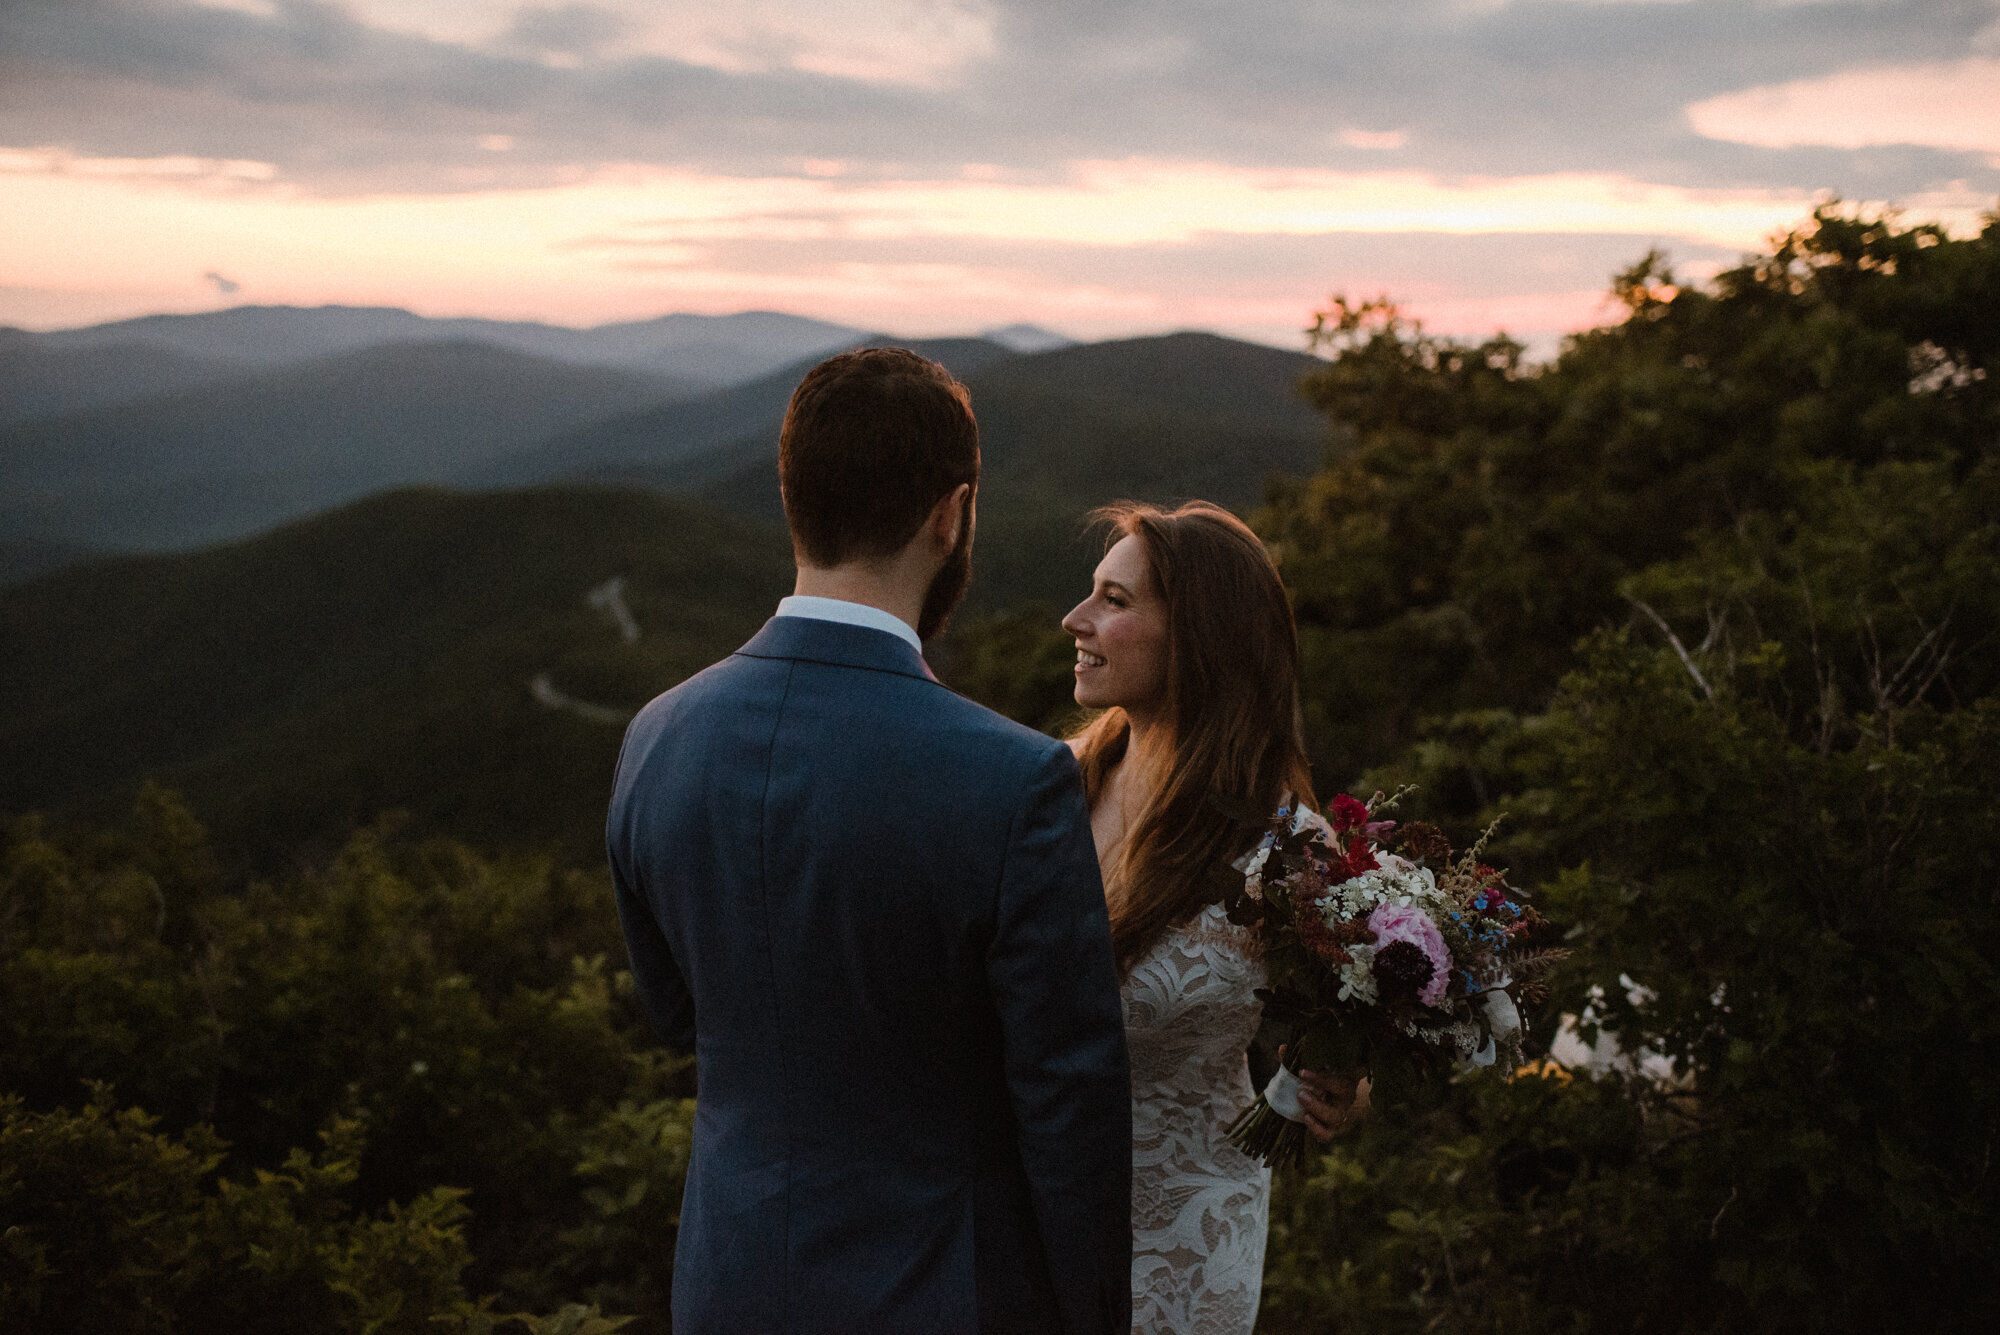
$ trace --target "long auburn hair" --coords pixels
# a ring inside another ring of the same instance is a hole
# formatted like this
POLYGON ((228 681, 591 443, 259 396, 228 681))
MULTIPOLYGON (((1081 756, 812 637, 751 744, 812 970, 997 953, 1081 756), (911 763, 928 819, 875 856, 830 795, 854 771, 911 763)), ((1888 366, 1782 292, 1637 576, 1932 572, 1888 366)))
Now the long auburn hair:
MULTIPOLYGON (((1135 502, 1118 502, 1093 512, 1092 521, 1110 527, 1108 544, 1136 534, 1145 548, 1152 580, 1167 609, 1165 685, 1159 724, 1167 730, 1169 749, 1156 788, 1130 827, 1106 877, 1113 943, 1119 970, 1123 974, 1171 928, 1218 900, 1214 873, 1254 840, 1239 816, 1246 807, 1267 814, 1287 797, 1317 807, 1301 737, 1298 697, 1299 658, 1293 613, 1275 564, 1256 534, 1226 510, 1205 502, 1190 502, 1170 511, 1135 502)), ((1074 733, 1087 795, 1093 806, 1130 745, 1131 725, 1124 708, 1112 707, 1074 733)))

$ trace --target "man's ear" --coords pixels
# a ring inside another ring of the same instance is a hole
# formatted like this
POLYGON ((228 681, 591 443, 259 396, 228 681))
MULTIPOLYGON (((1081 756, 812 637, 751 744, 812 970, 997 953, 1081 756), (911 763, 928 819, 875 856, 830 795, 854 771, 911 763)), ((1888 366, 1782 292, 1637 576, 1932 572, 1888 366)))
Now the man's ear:
POLYGON ((926 527, 936 541, 947 550, 955 546, 961 536, 958 531, 960 525, 965 519, 966 501, 972 490, 972 483, 959 485, 937 502, 926 522, 926 527))

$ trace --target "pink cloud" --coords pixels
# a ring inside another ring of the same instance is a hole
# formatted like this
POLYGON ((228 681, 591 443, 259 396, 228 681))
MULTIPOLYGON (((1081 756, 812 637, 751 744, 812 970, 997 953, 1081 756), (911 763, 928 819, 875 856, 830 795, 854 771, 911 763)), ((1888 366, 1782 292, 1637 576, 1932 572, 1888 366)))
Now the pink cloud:
POLYGON ((1878 145, 1910 144, 1991 154, 2000 162, 2000 59, 1975 58, 1943 63, 1854 69, 1823 77, 1752 88, 1692 104, 1685 110, 1696 132, 1712 139, 1777 148, 1810 145, 1852 149, 1878 145))

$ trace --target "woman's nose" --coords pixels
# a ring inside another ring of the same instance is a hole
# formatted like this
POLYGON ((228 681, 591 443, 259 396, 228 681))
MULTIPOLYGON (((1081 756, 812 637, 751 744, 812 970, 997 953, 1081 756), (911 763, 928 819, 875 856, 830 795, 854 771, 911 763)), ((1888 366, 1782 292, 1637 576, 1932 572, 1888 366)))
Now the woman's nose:
POLYGON ((1061 628, 1073 636, 1080 637, 1088 633, 1088 623, 1082 619, 1084 610, 1087 604, 1087 599, 1085 603, 1080 603, 1062 619, 1061 628))

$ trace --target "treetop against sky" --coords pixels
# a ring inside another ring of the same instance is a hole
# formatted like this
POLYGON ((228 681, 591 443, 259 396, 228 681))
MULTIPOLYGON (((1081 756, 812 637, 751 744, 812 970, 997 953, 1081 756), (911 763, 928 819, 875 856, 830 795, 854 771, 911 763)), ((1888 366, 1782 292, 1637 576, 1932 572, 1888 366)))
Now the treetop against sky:
POLYGON ((761 306, 920 334, 1031 320, 1086 337, 1195 325, 1288 342, 1327 291, 1392 292, 1439 329, 1548 335, 1598 320, 1605 276, 1655 244, 1692 275, 1715 271, 1832 192, 1971 230, 2000 194, 2000 2, 1992 0, 1163 0, 1142 5, 1046 0, 612 0, 546 6, 503 0, 17 0, 0 11, 0 320, 39 328, 238 302, 403 304, 424 312, 591 321, 761 306))

